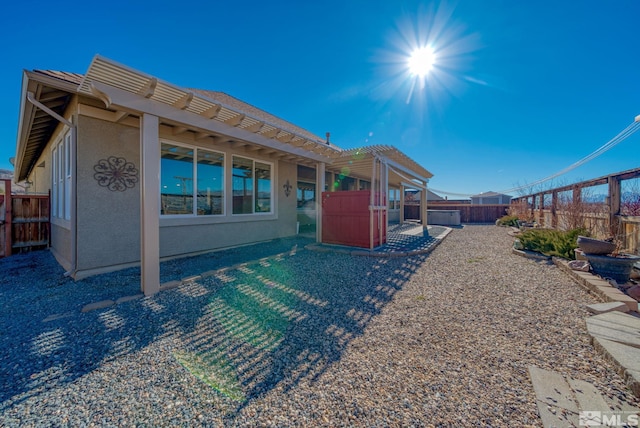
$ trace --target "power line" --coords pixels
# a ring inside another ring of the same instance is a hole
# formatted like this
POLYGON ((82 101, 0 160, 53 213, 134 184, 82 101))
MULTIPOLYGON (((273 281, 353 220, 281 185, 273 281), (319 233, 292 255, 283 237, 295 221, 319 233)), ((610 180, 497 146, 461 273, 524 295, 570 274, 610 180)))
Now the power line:
MULTIPOLYGON (((635 118, 635 120, 622 131, 613 138, 590 154, 579 160, 567 167, 549 176, 525 185, 499 191, 497 193, 507 194, 536 186, 551 180, 565 174, 599 156, 612 148, 632 135, 640 129, 640 115, 635 118)), ((429 190, 439 193, 456 196, 470 197, 474 195, 471 194, 466 194, 449 192, 432 188, 429 190)))

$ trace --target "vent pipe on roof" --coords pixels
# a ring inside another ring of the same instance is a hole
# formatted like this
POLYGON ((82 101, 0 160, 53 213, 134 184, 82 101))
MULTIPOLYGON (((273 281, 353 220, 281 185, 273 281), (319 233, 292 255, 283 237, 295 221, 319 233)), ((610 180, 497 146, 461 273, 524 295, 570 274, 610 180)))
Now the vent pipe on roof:
POLYGON ((330 132, 326 132, 326 144, 329 145, 330 145, 330 132))

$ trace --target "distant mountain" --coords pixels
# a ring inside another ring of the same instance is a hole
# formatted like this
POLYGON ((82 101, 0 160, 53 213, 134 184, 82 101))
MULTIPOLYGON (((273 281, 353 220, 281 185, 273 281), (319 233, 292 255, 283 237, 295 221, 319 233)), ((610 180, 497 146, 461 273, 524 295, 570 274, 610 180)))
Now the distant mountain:
POLYGON ((4 169, 0 169, 0 179, 13 179, 14 174, 13 171, 4 169))

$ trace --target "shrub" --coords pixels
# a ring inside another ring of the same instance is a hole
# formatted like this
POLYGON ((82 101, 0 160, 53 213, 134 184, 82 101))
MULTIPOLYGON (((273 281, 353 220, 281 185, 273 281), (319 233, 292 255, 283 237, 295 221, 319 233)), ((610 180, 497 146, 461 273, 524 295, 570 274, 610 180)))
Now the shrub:
POLYGON ((518 216, 514 215, 506 215, 497 220, 499 221, 496 223, 500 226, 511 226, 518 227, 518 216))
POLYGON ((578 235, 586 236, 587 232, 584 228, 579 228, 568 231, 562 231, 547 229, 529 229, 520 234, 518 238, 524 249, 541 253, 550 256, 555 256, 571 260, 575 259, 575 250, 577 247, 577 239, 578 235))

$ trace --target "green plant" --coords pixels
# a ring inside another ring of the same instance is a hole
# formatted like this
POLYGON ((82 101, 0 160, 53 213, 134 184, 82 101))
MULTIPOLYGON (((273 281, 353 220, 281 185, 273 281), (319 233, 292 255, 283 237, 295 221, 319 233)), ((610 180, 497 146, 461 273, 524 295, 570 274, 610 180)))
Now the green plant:
POLYGON ((509 226, 518 227, 518 219, 519 219, 517 215, 505 215, 499 219, 497 224, 500 226, 509 226))
POLYGON ((589 233, 584 228, 578 228, 567 231, 562 231, 547 229, 531 229, 521 233, 518 237, 524 249, 541 253, 550 256, 555 256, 571 260, 575 259, 575 249, 578 247, 576 241, 579 234, 585 236, 589 233))

